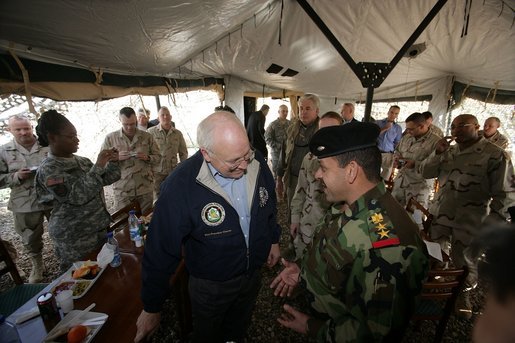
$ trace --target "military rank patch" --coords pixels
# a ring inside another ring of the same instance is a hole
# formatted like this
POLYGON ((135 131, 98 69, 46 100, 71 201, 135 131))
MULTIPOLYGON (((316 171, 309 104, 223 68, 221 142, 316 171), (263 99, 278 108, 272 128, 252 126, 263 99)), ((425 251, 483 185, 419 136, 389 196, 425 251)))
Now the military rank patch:
POLYGON ((222 224, 225 218, 225 211, 222 205, 213 202, 208 204, 202 209, 201 214, 202 219, 205 224, 209 226, 216 226, 222 224))
POLYGON ((369 219, 374 226, 375 232, 371 233, 372 246, 375 248, 380 248, 390 246, 395 246, 401 244, 392 227, 387 227, 384 221, 383 215, 380 213, 373 213, 369 219))
POLYGON ((259 190, 259 196, 260 200, 259 201, 259 205, 260 207, 264 207, 267 203, 269 198, 269 195, 267 189, 264 187, 260 187, 259 190))

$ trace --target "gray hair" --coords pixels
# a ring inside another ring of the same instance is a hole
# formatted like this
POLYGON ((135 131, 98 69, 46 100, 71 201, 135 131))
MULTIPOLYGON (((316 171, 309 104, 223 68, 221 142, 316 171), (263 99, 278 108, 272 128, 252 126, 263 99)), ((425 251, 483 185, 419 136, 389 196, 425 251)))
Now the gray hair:
POLYGON ((314 104, 316 109, 319 109, 320 107, 320 100, 318 96, 314 94, 308 93, 305 94, 299 98, 298 103, 299 103, 306 100, 311 100, 314 104))
POLYGON ((213 151, 213 139, 215 136, 215 129, 220 126, 223 127, 230 123, 236 124, 238 126, 245 132, 245 129, 242 123, 233 113, 225 111, 218 111, 211 114, 199 123, 197 130, 197 143, 199 147, 209 151, 213 151))

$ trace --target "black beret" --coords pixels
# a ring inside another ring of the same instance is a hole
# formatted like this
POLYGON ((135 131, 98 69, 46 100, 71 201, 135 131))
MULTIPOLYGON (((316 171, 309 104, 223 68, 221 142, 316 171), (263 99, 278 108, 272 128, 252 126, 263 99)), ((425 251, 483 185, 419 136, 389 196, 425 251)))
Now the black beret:
POLYGON ((320 129, 314 134, 309 144, 310 151, 319 158, 329 157, 352 151, 366 148, 376 146, 380 130, 379 126, 373 123, 352 122, 347 124, 338 126, 331 126, 320 129))

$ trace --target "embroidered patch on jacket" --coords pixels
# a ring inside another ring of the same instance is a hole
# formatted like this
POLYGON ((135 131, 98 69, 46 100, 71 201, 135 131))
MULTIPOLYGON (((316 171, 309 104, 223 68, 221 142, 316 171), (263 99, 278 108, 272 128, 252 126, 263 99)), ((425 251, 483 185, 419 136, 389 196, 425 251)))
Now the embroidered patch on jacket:
POLYGON ((379 248, 398 245, 400 244, 399 238, 395 235, 395 231, 393 227, 389 227, 385 224, 383 216, 381 213, 373 213, 369 219, 375 226, 375 241, 371 243, 374 248, 379 248))
POLYGON ((201 217, 205 224, 209 226, 215 226, 219 225, 224 221, 225 217, 225 211, 222 205, 213 202, 206 205, 202 210, 201 217))
POLYGON ((259 194, 260 200, 259 205, 260 207, 264 207, 267 203, 269 198, 269 195, 267 189, 264 187, 260 187, 259 190, 259 194))

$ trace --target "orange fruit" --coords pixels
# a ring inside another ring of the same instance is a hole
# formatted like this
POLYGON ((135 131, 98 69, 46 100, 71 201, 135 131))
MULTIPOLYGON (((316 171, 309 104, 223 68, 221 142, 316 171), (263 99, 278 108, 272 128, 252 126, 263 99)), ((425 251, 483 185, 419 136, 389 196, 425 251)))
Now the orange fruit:
POLYGON ((67 340, 68 343, 79 343, 83 341, 86 337, 88 333, 87 327, 82 325, 78 325, 73 327, 68 331, 67 340))

